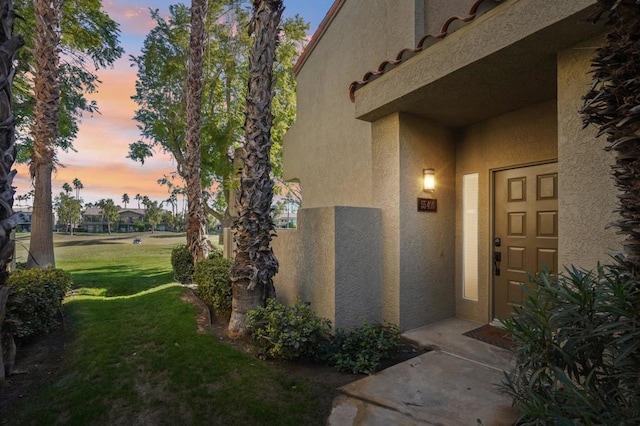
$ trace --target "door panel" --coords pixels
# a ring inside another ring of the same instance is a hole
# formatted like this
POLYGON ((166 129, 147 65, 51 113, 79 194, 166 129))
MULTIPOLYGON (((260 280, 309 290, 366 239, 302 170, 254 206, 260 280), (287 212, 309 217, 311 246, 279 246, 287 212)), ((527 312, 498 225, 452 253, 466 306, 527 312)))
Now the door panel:
POLYGON ((513 307, 521 304, 523 296, 523 285, 532 285, 528 276, 547 268, 550 272, 557 273, 558 216, 557 163, 506 170, 494 173, 494 237, 500 239, 501 243, 499 247, 494 247, 494 318, 507 318, 513 313, 513 307))

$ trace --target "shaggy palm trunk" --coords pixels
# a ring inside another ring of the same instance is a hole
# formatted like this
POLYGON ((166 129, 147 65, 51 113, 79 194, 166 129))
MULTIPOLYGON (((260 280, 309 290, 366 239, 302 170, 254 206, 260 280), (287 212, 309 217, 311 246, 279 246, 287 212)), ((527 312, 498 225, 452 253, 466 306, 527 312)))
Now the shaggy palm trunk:
POLYGON ((0 382, 5 381, 5 376, 11 373, 15 356, 15 346, 12 335, 1 331, 6 313, 6 303, 10 292, 9 287, 4 286, 8 276, 8 268, 14 255, 14 242, 10 236, 17 223, 17 216, 12 209, 15 191, 12 184, 16 171, 12 169, 16 153, 15 142, 15 122, 12 110, 12 84, 15 71, 13 61, 15 53, 24 43, 21 36, 14 37, 12 33, 15 16, 12 2, 8 0, 0 0, 0 70, 0 149, 2 154, 0 158, 0 382))
POLYGON ((640 277, 640 7, 635 0, 599 0, 600 13, 596 19, 603 14, 608 15, 608 23, 612 29, 607 36, 605 45, 597 51, 593 64, 594 70, 594 81, 592 89, 586 94, 582 111, 585 126, 592 124, 599 126, 598 136, 606 134, 608 146, 604 149, 615 152, 615 163, 612 167, 612 174, 619 192, 619 211, 620 219, 612 223, 626 237, 623 243, 623 262, 628 270, 636 277, 640 277))
POLYGON ((36 33, 34 57, 36 61, 34 80, 36 103, 34 110, 34 120, 33 133, 34 145, 30 168, 31 176, 35 183, 35 190, 30 243, 30 253, 27 264, 29 268, 44 268, 55 265, 53 242, 53 230, 51 176, 54 165, 55 142, 58 134, 58 115, 60 103, 59 61, 60 23, 61 0, 33 0, 36 19, 36 33))
POLYGON ((237 207, 239 216, 235 224, 236 257, 231 268, 231 277, 233 289, 232 312, 227 334, 233 337, 238 337, 246 334, 247 311, 264 305, 267 298, 276 296, 272 278, 278 272, 278 263, 270 244, 275 229, 270 213, 274 184, 271 177, 270 149, 272 144, 270 138, 273 117, 271 111, 273 79, 273 66, 281 16, 284 9, 282 0, 253 0, 253 16, 250 25, 250 30, 255 36, 249 62, 249 79, 247 96, 245 129, 246 137, 243 149, 243 165, 237 202, 237 207))
POLYGON ((187 110, 186 121, 186 151, 184 173, 187 188, 188 210, 187 243, 195 263, 208 256, 208 243, 205 230, 207 221, 203 201, 200 167, 201 167, 200 131, 203 79, 203 63, 205 32, 204 28, 207 6, 207 0, 192 0, 191 17, 191 27, 186 99, 187 110))

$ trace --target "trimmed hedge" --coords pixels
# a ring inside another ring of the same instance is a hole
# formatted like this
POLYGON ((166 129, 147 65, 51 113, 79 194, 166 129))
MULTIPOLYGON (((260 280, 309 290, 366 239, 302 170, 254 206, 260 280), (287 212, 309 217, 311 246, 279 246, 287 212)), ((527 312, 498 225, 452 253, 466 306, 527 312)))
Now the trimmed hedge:
POLYGON ((400 334, 399 329, 394 325, 370 324, 363 321, 363 325, 350 331, 337 330, 331 340, 328 358, 329 363, 335 367, 338 371, 356 373, 374 374, 379 367, 382 360, 391 358, 397 351, 400 334))
POLYGON ((324 354, 324 347, 329 337, 331 326, 330 320, 316 317, 308 303, 304 303, 298 299, 294 306, 288 307, 274 299, 268 299, 266 307, 259 307, 248 312, 249 320, 247 326, 250 331, 261 355, 272 358, 291 360, 295 359, 318 360, 322 359, 324 354))
POLYGON ((327 319, 316 317, 309 304, 301 302, 298 298, 294 306, 286 306, 274 299, 268 299, 266 307, 259 307, 248 312, 249 320, 247 325, 259 354, 269 358, 291 360, 300 359, 324 362, 343 372, 373 374, 379 368, 382 360, 390 358, 397 352, 400 335, 398 328, 393 325, 370 324, 366 322, 361 326, 349 331, 339 330, 331 336, 331 322, 327 319))
POLYGON ((48 333, 59 325, 57 318, 61 308, 63 298, 72 285, 72 279, 70 274, 60 269, 30 269, 28 270, 17 270, 10 275, 6 283, 11 289, 13 303, 7 306, 7 320, 5 325, 16 338, 23 338, 48 333))
MULTIPOLYGON (((171 257, 171 262, 174 274, 174 279, 182 284, 190 284, 194 282, 194 274, 195 270, 193 258, 190 251, 186 245, 179 245, 172 250, 171 257)), ((218 259, 223 257, 223 253, 222 248, 216 246, 211 247, 208 259, 218 259)))
POLYGON ((172 250, 171 257, 171 262, 174 274, 174 279, 181 284, 189 284, 193 282, 194 266, 193 258, 190 251, 186 245, 179 245, 172 250))
POLYGON ((199 296, 206 304, 212 308, 217 316, 221 317, 228 316, 231 311, 232 292, 230 275, 229 270, 233 260, 220 257, 215 257, 208 259, 203 259, 196 264, 193 279, 197 287, 197 292, 199 296))

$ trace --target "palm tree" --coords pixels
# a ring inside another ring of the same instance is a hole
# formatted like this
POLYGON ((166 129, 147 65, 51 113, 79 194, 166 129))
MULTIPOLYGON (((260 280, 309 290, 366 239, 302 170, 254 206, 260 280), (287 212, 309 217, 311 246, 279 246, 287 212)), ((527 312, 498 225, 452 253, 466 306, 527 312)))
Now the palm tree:
MULTIPOLYGON (((8 267, 11 262, 14 252, 14 242, 10 237, 17 221, 16 215, 13 210, 13 199, 15 191, 12 185, 16 171, 12 169, 15 157, 15 121, 12 108, 12 88, 14 73, 14 57, 18 49, 23 46, 24 42, 21 36, 13 36, 13 25, 15 17, 12 1, 8 0, 1 0, 0 5, 0 67, 0 79, 3 83, 0 88, 0 149, 3 154, 0 158, 0 197, 3 201, 0 205, 0 227, 2 231, 0 235, 0 329, 5 317, 5 308, 9 293, 9 288, 4 285, 8 276, 8 267)), ((0 332, 0 383, 5 380, 5 360, 4 355, 6 351, 9 369, 13 364, 15 356, 15 346, 12 335, 4 336, 0 332)))
POLYGON ((127 206, 127 205, 130 201, 129 195, 126 193, 125 192, 122 196, 122 201, 126 210, 127 206))
POLYGON ((172 208, 171 212, 175 217, 177 214, 177 195, 174 193, 172 193, 169 198, 165 200, 166 202, 172 206, 172 208))
POLYGON ((203 77, 203 63, 205 32, 204 25, 207 12, 207 0, 192 0, 190 41, 186 91, 186 127, 185 144, 186 151, 183 172, 187 188, 188 210, 187 239, 187 245, 195 262, 208 257, 209 248, 206 233, 206 227, 207 219, 204 207, 200 169, 201 162, 200 134, 202 99, 203 77))
POLYGON ((73 190, 70 184, 65 182, 62 186, 63 191, 68 195, 73 191, 73 190))
POLYGON ((36 102, 34 109, 33 139, 34 143, 30 167, 30 173, 35 186, 35 193, 32 220, 32 231, 30 241, 30 255, 27 262, 29 268, 35 267, 44 268, 55 265, 53 242, 52 191, 51 177, 54 166, 55 143, 58 132, 58 117, 60 101, 59 57, 61 0, 32 0, 36 17, 35 31, 36 33, 34 55, 36 62, 33 80, 36 102))
POLYGON ((140 209, 140 202, 141 202, 143 198, 139 193, 133 198, 137 201, 138 209, 140 209))
POLYGON ((231 268, 231 275, 233 294, 233 307, 227 334, 233 337, 246 335, 247 312, 251 309, 264 305, 267 298, 276 296, 272 278, 278 272, 278 262, 269 244, 275 228, 270 213, 273 196, 273 181, 271 177, 270 149, 272 145, 270 135, 273 118, 271 107, 273 80, 273 66, 281 16, 284 9, 282 0, 253 0, 253 14, 249 29, 255 36, 249 62, 249 80, 246 107, 245 133, 246 137, 243 149, 243 165, 237 202, 239 216, 234 226, 237 249, 235 260, 231 268))
POLYGON ((79 194, 80 190, 84 188, 83 184, 82 183, 78 178, 74 178, 74 180, 72 181, 74 189, 75 189, 76 193, 76 199, 80 200, 79 194))
POLYGON ((609 144, 604 150, 615 152, 616 156, 612 171, 616 187, 619 191, 619 211, 620 219, 613 223, 627 239, 623 243, 624 265, 636 277, 640 277, 640 229, 637 224, 640 213, 640 118, 638 112, 638 99, 640 92, 640 62, 638 58, 640 51, 638 44, 640 37, 640 7, 635 0, 598 0, 600 12, 596 19, 603 15, 607 15, 611 29, 606 39, 605 45, 599 49, 593 62, 594 70, 594 84, 585 97, 582 112, 585 126, 591 124, 599 126, 598 136, 605 134, 609 144))

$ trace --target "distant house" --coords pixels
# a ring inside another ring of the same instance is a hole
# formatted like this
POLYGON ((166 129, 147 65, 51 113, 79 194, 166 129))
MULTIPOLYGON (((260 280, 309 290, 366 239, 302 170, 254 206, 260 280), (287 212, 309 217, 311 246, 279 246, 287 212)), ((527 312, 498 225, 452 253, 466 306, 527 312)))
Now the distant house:
MULTIPOLYGON (((147 226, 145 219, 145 209, 121 209, 119 212, 120 217, 119 221, 115 223, 111 223, 111 228, 112 232, 129 233, 140 231, 136 224, 143 223, 147 226)), ((82 214, 82 219, 81 226, 87 233, 104 233, 108 232, 108 224, 102 213, 102 208, 87 208, 82 214)), ((155 230, 163 231, 167 229, 167 225, 160 223, 155 230)))
POLYGON ((598 261, 607 261, 611 249, 619 248, 620 237, 605 225, 615 220, 616 192, 610 176, 611 157, 603 152, 604 138, 596 139, 594 128, 583 129, 579 112, 584 94, 591 88, 591 61, 606 29, 588 20, 596 9, 594 0, 413 0, 397 1, 337 0, 296 64, 297 92, 297 120, 285 136, 283 148, 284 178, 302 184, 303 194, 297 230, 280 231, 272 246, 281 266, 274 282, 281 300, 292 303, 298 295, 338 327, 357 326, 362 320, 391 322, 406 330, 454 317, 485 323, 508 317, 521 300, 523 284, 529 283, 528 275, 545 267, 556 273, 569 264, 593 268, 598 261), (435 189, 422 183, 435 177, 435 189))
POLYGON ((137 231, 135 224, 139 222, 144 222, 145 210, 143 209, 121 209, 119 213, 120 217, 120 221, 118 225, 117 231, 125 233, 137 231))
POLYGON ((289 212, 285 212, 279 215, 274 218, 274 223, 277 228, 295 228, 297 224, 297 211, 294 211, 289 212))
POLYGON ((16 228, 17 232, 31 232, 31 223, 33 211, 33 206, 28 206, 26 207, 15 207, 14 212, 18 214, 18 222, 16 228))

